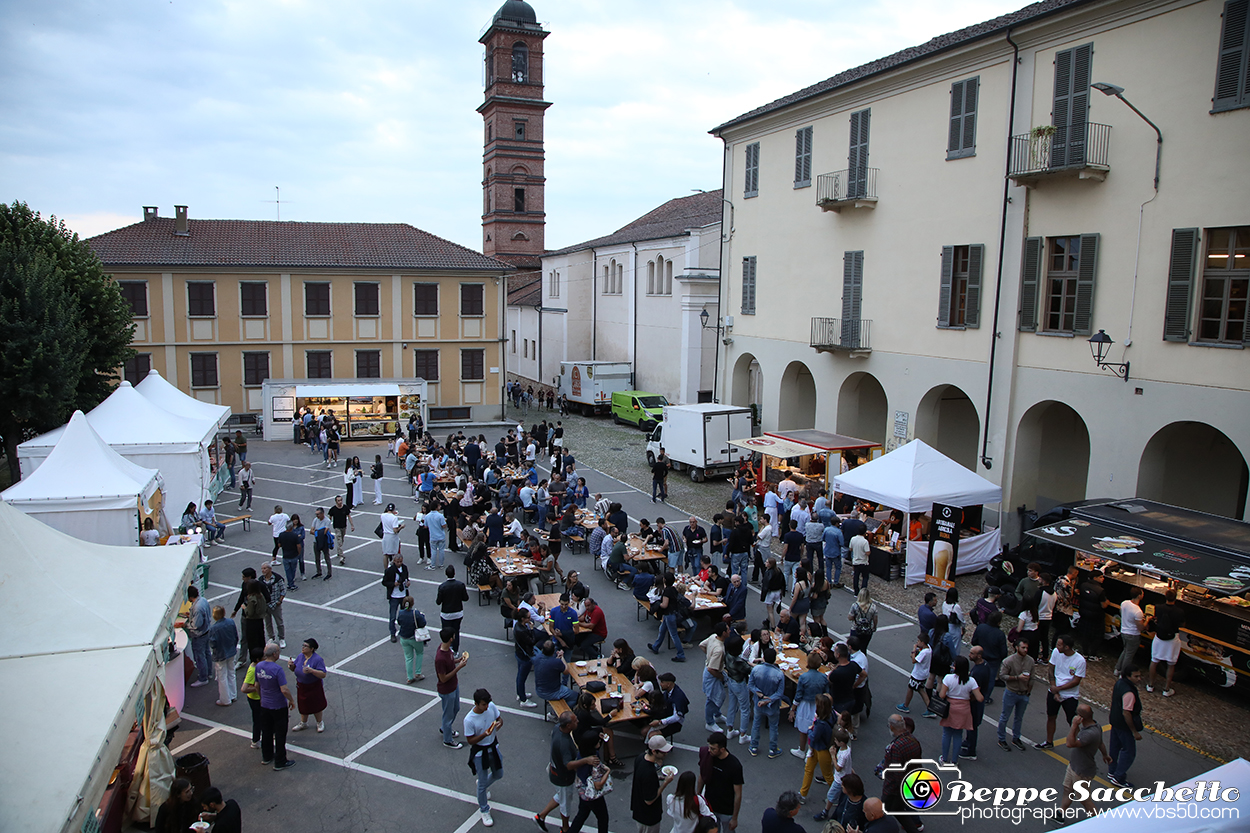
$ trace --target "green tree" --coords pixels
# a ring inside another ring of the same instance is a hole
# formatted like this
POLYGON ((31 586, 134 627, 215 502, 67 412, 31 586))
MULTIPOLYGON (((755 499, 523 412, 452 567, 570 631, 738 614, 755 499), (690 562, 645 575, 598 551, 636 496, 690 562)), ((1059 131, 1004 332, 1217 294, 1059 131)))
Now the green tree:
POLYGON ((129 307, 89 246, 54 217, 44 220, 23 203, 14 202, 11 206, 0 204, 0 344, 6 345, 0 356, 0 432, 3 436, 13 482, 21 477, 15 448, 29 434, 50 430, 64 423, 75 408, 88 411, 109 395, 115 385, 118 368, 135 354, 130 346, 134 330, 129 307))

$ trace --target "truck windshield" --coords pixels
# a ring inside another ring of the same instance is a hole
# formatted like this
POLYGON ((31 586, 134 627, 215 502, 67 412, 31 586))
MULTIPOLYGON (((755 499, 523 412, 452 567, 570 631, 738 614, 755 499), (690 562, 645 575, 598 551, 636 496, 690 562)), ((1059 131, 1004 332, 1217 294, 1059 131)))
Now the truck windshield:
POLYGON ((637 399, 642 408, 660 408, 668 405, 666 398, 662 396, 644 396, 637 399))

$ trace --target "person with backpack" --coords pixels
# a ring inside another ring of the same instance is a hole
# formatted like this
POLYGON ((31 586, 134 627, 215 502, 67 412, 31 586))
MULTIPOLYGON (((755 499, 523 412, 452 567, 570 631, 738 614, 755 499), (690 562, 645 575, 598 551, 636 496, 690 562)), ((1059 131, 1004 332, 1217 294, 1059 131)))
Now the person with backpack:
POLYGON ((866 585, 859 591, 857 601, 852 606, 848 614, 848 619, 851 623, 851 635, 858 637, 863 650, 867 651, 871 638, 878 626, 878 610, 876 604, 872 601, 870 593, 866 585))

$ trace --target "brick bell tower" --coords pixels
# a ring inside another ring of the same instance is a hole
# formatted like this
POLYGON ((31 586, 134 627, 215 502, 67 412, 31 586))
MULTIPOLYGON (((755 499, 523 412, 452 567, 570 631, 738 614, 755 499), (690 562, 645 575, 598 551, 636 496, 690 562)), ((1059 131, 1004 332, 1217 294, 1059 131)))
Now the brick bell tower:
POLYGON ((551 104, 543 100, 542 45, 548 33, 542 29, 531 6, 522 0, 506 0, 483 35, 485 100, 478 110, 484 118, 485 139, 483 161, 483 252, 525 270, 538 270, 544 247, 545 226, 543 124, 544 112, 551 104))

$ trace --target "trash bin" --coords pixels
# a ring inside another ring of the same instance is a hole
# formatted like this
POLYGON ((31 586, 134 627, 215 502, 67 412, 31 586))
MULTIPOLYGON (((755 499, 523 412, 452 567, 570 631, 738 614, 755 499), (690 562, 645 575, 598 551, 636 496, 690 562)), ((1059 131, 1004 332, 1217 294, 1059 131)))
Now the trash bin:
POLYGON ((189 753, 175 759, 176 771, 176 777, 186 778, 191 784, 194 790, 194 798, 195 806, 199 807, 201 798, 206 790, 212 786, 209 771, 209 760, 202 753, 189 753))

